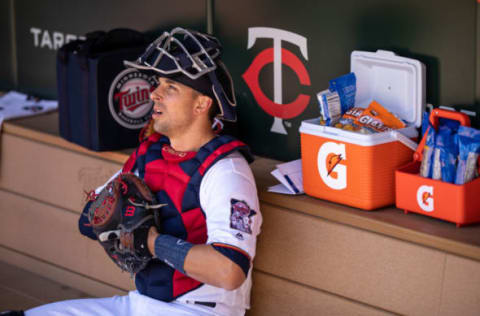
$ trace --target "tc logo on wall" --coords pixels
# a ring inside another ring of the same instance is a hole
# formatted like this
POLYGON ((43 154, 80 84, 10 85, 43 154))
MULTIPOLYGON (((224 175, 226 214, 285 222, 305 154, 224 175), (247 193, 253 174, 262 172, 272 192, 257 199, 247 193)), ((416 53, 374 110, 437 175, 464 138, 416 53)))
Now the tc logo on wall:
POLYGON ((256 101, 265 112, 274 117, 274 122, 271 128, 272 132, 283 134, 288 134, 281 120, 294 118, 302 113, 310 102, 310 95, 299 94, 293 102, 287 104, 283 104, 283 98, 282 65, 284 64, 289 67, 294 71, 302 85, 310 86, 310 77, 302 61, 294 54, 286 49, 282 48, 282 41, 286 41, 299 47, 301 54, 308 61, 307 44, 307 39, 300 35, 280 29, 263 27, 254 27, 248 29, 248 49, 252 48, 258 38, 269 38, 273 39, 273 48, 268 48, 260 52, 254 59, 249 67, 242 76, 252 93, 256 101), (269 99, 262 90, 259 80, 259 74, 263 67, 273 62, 274 96, 274 100, 269 99))
POLYGON ((156 85, 154 81, 154 77, 139 72, 134 69, 126 69, 118 74, 113 81, 110 87, 108 100, 110 112, 117 123, 124 127, 131 129, 137 129, 143 127, 150 119, 153 103, 150 98, 150 94, 156 85))
POLYGON ((433 187, 431 186, 423 185, 422 184, 417 191, 417 202, 421 209, 427 212, 431 212, 434 211, 434 206, 433 187))
POLYGON ((346 156, 345 144, 330 142, 326 142, 319 148, 317 159, 317 165, 320 176, 325 184, 329 187, 336 190, 341 190, 347 188, 347 167, 340 163, 348 158, 346 156))

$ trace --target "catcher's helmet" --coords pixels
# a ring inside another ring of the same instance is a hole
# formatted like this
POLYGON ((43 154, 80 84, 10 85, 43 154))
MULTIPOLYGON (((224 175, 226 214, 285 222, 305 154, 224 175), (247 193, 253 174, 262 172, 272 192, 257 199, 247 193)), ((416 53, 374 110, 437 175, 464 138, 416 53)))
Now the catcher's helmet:
POLYGON ((236 121, 235 106, 236 102, 232 78, 220 59, 222 47, 218 40, 210 35, 178 27, 169 32, 165 32, 153 42, 149 46, 143 54, 135 61, 124 61, 125 66, 136 68, 140 71, 159 76, 167 77, 186 85, 210 97, 217 102, 220 111, 219 118, 229 121, 236 121))

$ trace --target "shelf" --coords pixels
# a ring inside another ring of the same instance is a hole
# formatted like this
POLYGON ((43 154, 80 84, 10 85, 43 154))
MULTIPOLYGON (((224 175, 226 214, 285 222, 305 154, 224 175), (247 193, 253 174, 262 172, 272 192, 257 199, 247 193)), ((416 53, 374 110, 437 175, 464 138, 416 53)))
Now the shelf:
MULTIPOLYGON (((267 192, 269 186, 276 184, 276 180, 269 174, 279 162, 271 159, 258 157, 251 166, 255 176, 261 202, 283 208, 313 218, 330 221, 354 227, 447 252, 475 260, 480 262, 480 225, 475 225, 458 228, 454 224, 413 213, 406 214, 402 211, 392 206, 374 211, 366 211, 314 198, 306 195, 290 196, 267 192)), ((106 160, 122 163, 126 161, 133 149, 108 152, 94 152, 67 141, 59 136, 58 127, 58 112, 4 122, 3 133, 9 134, 43 143, 57 147, 106 160)))

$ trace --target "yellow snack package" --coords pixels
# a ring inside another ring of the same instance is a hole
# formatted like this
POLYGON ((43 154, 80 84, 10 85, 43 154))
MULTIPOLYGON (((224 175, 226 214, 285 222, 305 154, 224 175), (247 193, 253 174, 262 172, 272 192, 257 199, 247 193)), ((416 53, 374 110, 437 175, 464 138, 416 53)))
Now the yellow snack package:
POLYGON ((360 107, 353 107, 344 113, 340 121, 340 123, 345 124, 350 124, 362 114, 365 109, 360 107), (347 121, 350 120, 352 121, 347 121), (343 123, 342 121, 343 119, 343 123))
POLYGON ((355 119, 354 123, 370 131, 375 132, 383 132, 395 129, 400 129, 406 126, 404 122, 403 122, 393 114, 386 109, 376 101, 372 101, 369 105, 369 107, 364 110, 360 116, 355 119))
POLYGON ((335 127, 350 131, 355 131, 355 132, 360 130, 360 127, 354 124, 355 119, 360 116, 365 109, 363 108, 357 107, 353 107, 343 114, 338 123, 334 125, 335 127))

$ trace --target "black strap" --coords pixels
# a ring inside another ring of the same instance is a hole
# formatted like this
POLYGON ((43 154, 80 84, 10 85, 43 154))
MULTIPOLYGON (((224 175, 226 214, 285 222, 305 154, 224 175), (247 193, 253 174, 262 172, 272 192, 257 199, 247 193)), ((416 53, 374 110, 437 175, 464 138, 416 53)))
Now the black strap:
POLYGON ((126 28, 116 28, 118 29, 113 29, 97 39, 91 49, 92 54, 108 51, 120 49, 127 47, 131 47, 146 46, 149 41, 146 35, 138 31, 126 28))
MULTIPOLYGON (((78 50, 79 46, 85 41, 82 40, 74 40, 64 45, 58 50, 57 55, 58 64, 59 70, 59 79, 58 87, 59 99, 63 105, 59 109, 59 116, 66 119, 68 121, 68 117, 70 114, 70 108, 68 91, 68 62, 69 54, 78 50)), ((63 123, 62 128, 64 135, 66 139, 71 140, 72 138, 71 125, 63 123)))
POLYGON ((83 117, 85 120, 84 129, 83 127, 84 133, 84 139, 86 139, 86 144, 88 148, 92 148, 92 133, 90 112, 89 95, 89 73, 88 60, 85 56, 84 60, 85 64, 85 68, 83 68, 82 75, 82 88, 83 106, 82 104, 83 117))
POLYGON ((57 53, 58 58, 61 63, 65 64, 69 61, 68 60, 69 53, 78 51, 79 47, 84 43, 84 40, 74 40, 64 45, 60 48, 59 49, 57 53))
POLYGON ((20 310, 10 310, 6 311, 0 312, 0 316, 25 316, 24 311, 20 310))
POLYGON ((201 305, 209 307, 214 308, 216 307, 216 303, 214 302, 208 302, 194 301, 194 304, 201 305))
POLYGON ((107 32, 101 31, 92 32, 86 34, 86 39, 77 54, 90 58, 93 57, 97 54, 129 47, 133 47, 146 46, 148 43, 148 37, 144 34, 135 30, 124 28, 116 28, 118 29, 113 29, 107 32))

